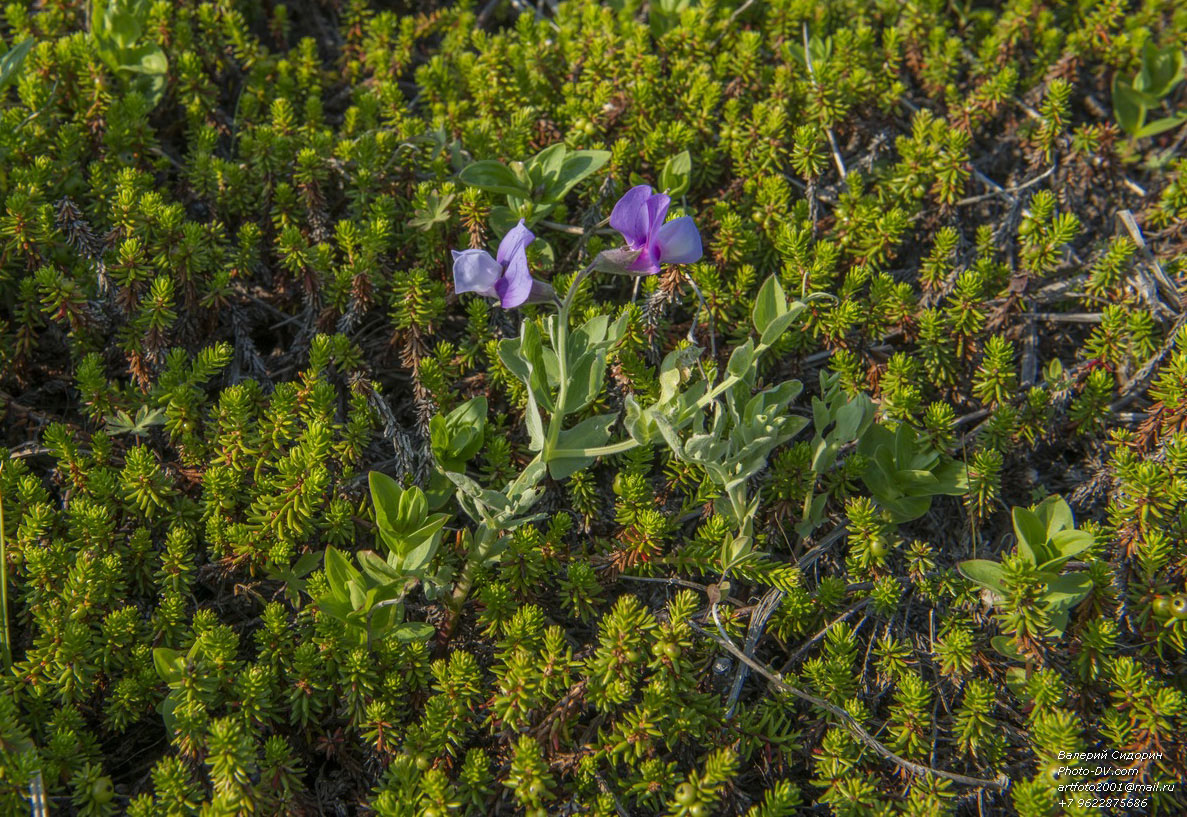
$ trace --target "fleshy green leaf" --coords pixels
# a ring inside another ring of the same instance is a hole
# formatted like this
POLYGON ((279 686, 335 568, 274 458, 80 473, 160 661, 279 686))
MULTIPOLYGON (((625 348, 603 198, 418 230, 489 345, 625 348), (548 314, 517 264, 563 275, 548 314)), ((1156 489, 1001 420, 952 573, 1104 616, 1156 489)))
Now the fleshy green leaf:
POLYGON ((34 39, 26 38, 12 47, 0 59, 0 88, 6 87, 10 83, 16 79, 18 71, 34 44, 34 39))
POLYGON ((686 150, 669 158, 665 163, 660 175, 660 187, 670 196, 674 199, 681 197, 689 190, 692 165, 690 152, 686 150))
POLYGON ((184 675, 185 657, 182 653, 172 649, 161 647, 157 647, 152 650, 154 665, 160 677, 170 686, 177 686, 182 680, 184 675))
POLYGON ((470 164, 458 174, 459 179, 466 184, 493 193, 515 196, 530 197, 530 188, 525 186, 509 168, 500 162, 492 160, 482 160, 470 164))
POLYGON ((430 624, 423 622, 414 622, 410 621, 401 623, 394 629, 392 633, 398 640, 403 642, 426 641, 436 635, 436 629, 430 624))
POLYGON ((1004 575, 1001 565, 995 561, 976 559, 959 562, 958 568, 960 573, 972 581, 982 586, 987 587, 1001 595, 1006 594, 1002 581, 1004 575))
POLYGON ((1039 564, 1040 556, 1047 541, 1047 527, 1034 512, 1022 507, 1015 507, 1012 512, 1013 526, 1017 542, 1018 551, 1034 564, 1039 564))

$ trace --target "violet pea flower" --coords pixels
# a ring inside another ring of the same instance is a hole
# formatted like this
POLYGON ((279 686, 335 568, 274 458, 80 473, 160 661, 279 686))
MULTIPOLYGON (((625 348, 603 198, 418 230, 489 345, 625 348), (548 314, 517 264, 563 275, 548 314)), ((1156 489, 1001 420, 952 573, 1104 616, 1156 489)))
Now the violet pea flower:
POLYGON ((554 289, 547 284, 533 279, 529 271, 525 248, 536 238, 522 220, 501 239, 495 259, 486 250, 474 249, 452 251, 455 292, 473 292, 486 297, 498 299, 503 309, 510 309, 531 303, 547 302, 555 299, 554 289))
POLYGON ((671 201, 666 194, 654 194, 649 185, 639 185, 626 192, 614 206, 609 221, 611 226, 622 234, 629 248, 639 253, 627 270, 647 275, 658 274, 661 264, 681 264, 697 262, 703 255, 700 235, 691 217, 683 216, 664 223, 671 201))

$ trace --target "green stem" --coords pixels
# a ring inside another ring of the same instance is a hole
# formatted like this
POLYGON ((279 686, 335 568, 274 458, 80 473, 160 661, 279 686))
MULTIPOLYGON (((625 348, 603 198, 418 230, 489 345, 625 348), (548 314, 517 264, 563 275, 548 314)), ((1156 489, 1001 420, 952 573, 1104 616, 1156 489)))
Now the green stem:
MULTIPOLYGON (((720 383, 711 389, 698 400, 695 405, 695 409, 702 409, 711 403, 719 396, 737 383, 741 381, 741 377, 730 374, 720 383)), ((769 347, 760 343, 755 347, 754 356, 755 360, 769 347)))
POLYGON ((475 533, 474 542, 466 557, 462 571, 455 586, 449 602, 449 614, 443 638, 447 641, 452 635, 460 618, 463 607, 476 578, 489 545, 493 543, 494 532, 484 523, 480 523, 475 533))
POLYGON ((563 424, 568 383, 567 362, 567 343, 569 328, 569 315, 575 295, 581 283, 594 269, 596 261, 591 263, 575 276, 567 291, 564 299, 560 304, 556 318, 555 352, 557 356, 559 385, 555 409, 549 420, 547 435, 544 450, 547 454, 546 459, 551 458, 563 424))
POLYGON ((567 325, 568 314, 574 297, 580 285, 586 277, 593 272, 597 260, 592 262, 578 274, 568 288, 566 294, 559 311, 565 317, 564 325, 567 325))

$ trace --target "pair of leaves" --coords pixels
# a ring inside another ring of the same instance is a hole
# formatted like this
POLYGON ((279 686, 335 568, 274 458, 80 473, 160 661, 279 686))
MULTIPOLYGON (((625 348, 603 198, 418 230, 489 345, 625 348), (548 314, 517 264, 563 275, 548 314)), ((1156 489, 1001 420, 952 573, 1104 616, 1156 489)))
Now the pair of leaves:
MULTIPOLYGON (((1057 635, 1064 633, 1071 610, 1092 591, 1092 580, 1086 572, 1060 573, 1062 566, 1074 556, 1092 547, 1095 539, 1088 532, 1076 530, 1072 510, 1060 496, 1050 496, 1032 510, 1015 506, 1012 513, 1016 540, 1016 552, 1037 568, 1037 578, 1045 584, 1042 602, 1048 613, 1051 630, 1057 635)), ((967 578, 990 591, 1001 600, 1008 596, 1003 567, 997 562, 979 559, 961 562, 958 569, 967 578)), ((995 647, 1004 655, 1011 657, 1016 651, 1009 640, 999 636, 1003 642, 1000 646, 995 638, 995 647)))
POLYGON ((151 8, 150 0, 93 0, 91 12, 91 35, 100 58, 116 73, 130 74, 145 97, 155 106, 163 96, 168 70, 168 60, 161 48, 154 42, 142 38, 151 8))
POLYGON ((669 158, 665 163, 660 175, 660 185, 666 194, 676 199, 685 195, 690 188, 692 164, 690 152, 686 150, 669 158))
POLYGON ((487 401, 483 395, 467 401, 445 415, 435 415, 429 422, 430 449, 440 470, 430 478, 426 495, 431 510, 437 510, 445 504, 454 491, 443 472, 452 471, 463 472, 467 464, 481 449, 484 443, 487 408, 487 401))
MULTIPOLYGON (((674 199, 678 199, 684 196, 690 188, 692 165, 691 154, 687 149, 677 154, 670 156, 665 162, 659 176, 659 186, 661 191, 674 199)), ((631 186, 649 184, 648 180, 636 173, 631 173, 630 182, 631 186)))
POLYGON ((366 572, 361 572, 352 566, 346 556, 331 546, 325 550, 324 568, 329 588, 329 594, 318 598, 319 609, 347 625, 361 644, 368 644, 373 640, 393 636, 402 641, 424 641, 436 633, 432 626, 423 622, 404 622, 402 602, 405 587, 402 581, 389 579, 386 573, 387 565, 381 560, 377 560, 386 567, 377 569, 371 561, 363 561, 366 572))
MULTIPOLYGON (((369 484, 376 517, 378 538, 388 551, 386 567, 377 569, 373 576, 382 576, 401 585, 410 578, 421 578, 440 545, 442 528, 449 516, 445 513, 429 514, 428 502, 423 492, 414 486, 404 490, 393 478, 373 470, 369 475, 369 484)), ((359 556, 369 563, 382 559, 359 556)))
POLYGON ((1012 519, 1018 551, 1040 570, 1056 570, 1073 557, 1091 548, 1095 538, 1087 532, 1075 529, 1074 518, 1070 507, 1060 496, 1049 496, 1032 510, 1017 507, 1013 509, 1012 519))
POLYGON ((1120 127, 1134 139, 1154 136, 1177 127, 1187 120, 1187 113, 1180 112, 1147 123, 1148 112, 1160 106, 1161 102, 1184 78, 1184 51, 1175 44, 1160 50, 1151 43, 1147 43, 1143 50, 1141 66, 1138 74, 1130 82, 1115 74, 1112 86, 1112 95, 1114 115, 1120 127))
POLYGON ((464 167, 457 177, 466 184, 493 193, 507 196, 511 211, 527 219, 529 223, 535 223, 560 202, 579 183, 605 165, 611 156, 608 151, 581 150, 569 151, 561 142, 543 150, 527 162, 512 162, 510 166, 495 160, 476 161, 464 167))
POLYGON ((862 475, 863 481, 881 506, 888 512, 897 524, 919 518, 930 508, 933 497, 939 495, 961 496, 968 492, 967 470, 963 463, 944 460, 940 453, 919 441, 913 429, 903 423, 893 432, 881 424, 872 425, 863 434, 857 448, 859 454, 869 459, 869 464, 862 475))
POLYGON ((487 411, 487 399, 483 396, 478 396, 461 404, 446 415, 435 415, 430 421, 430 443, 432 452, 439 463, 448 470, 458 470, 481 450, 484 442, 487 411))
POLYGON ((811 302, 834 297, 826 293, 812 293, 802 300, 788 301, 782 286, 777 277, 773 275, 766 279, 755 298, 752 310, 752 322, 759 335, 759 345, 766 348, 774 345, 783 334, 795 321, 811 302))

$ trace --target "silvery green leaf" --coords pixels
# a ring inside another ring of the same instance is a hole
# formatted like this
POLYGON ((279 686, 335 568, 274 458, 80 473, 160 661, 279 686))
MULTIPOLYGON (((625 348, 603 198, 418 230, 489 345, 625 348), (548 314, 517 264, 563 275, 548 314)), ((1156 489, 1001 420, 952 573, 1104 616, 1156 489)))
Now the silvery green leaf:
POLYGON ((653 437, 654 424, 635 399, 633 394, 628 394, 624 401, 624 427, 632 439, 644 446, 648 445, 653 437))
POLYGON ((536 452, 542 450, 545 440, 545 434, 538 404, 533 391, 530 387, 527 391, 527 403, 524 413, 525 422, 529 435, 529 450, 536 452))
POLYGON ((732 376, 741 378, 753 372, 755 364, 754 344, 752 339, 748 339, 744 344, 735 348, 731 355, 727 364, 727 372, 732 376))
MULTIPOLYGON (((588 418, 570 429, 561 431, 557 441, 557 449, 575 452, 604 445, 610 436, 610 429, 617 420, 617 414, 606 414, 588 418)), ((594 457, 582 455, 551 456, 548 462, 548 470, 553 479, 562 479, 594 462, 594 457)))
POLYGON ((671 450, 674 456, 678 459, 684 458, 681 442, 675 430, 665 415, 651 409, 647 409, 647 414, 671 450))

